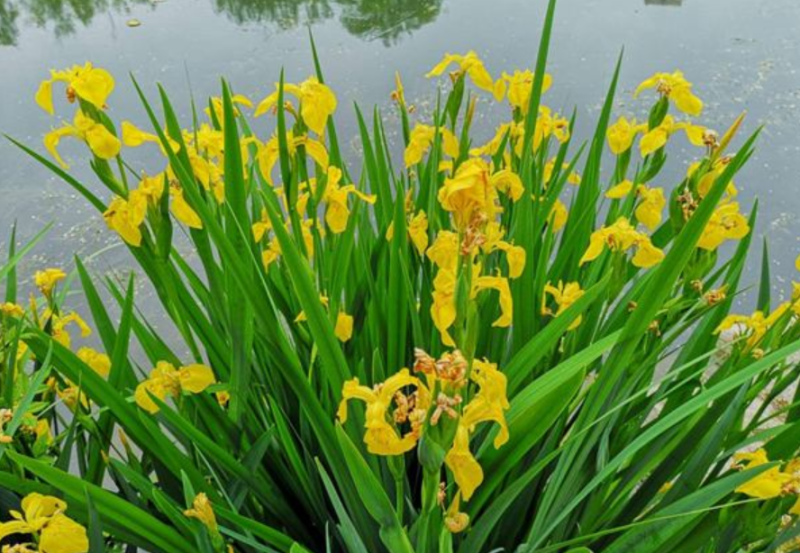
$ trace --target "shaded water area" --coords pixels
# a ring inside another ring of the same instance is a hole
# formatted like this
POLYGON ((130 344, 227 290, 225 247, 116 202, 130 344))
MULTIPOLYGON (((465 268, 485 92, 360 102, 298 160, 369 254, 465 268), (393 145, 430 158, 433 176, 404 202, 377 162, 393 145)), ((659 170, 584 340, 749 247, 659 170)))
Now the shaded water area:
MULTIPOLYGON (((258 100, 270 92, 283 66, 290 81, 301 80, 313 72, 307 29, 313 30, 328 81, 340 99, 336 118, 346 153, 356 169, 361 165, 352 102, 368 109, 377 105, 387 113, 387 127, 397 129, 390 100, 395 69, 403 74, 407 97, 425 114, 435 99, 436 85, 423 76, 444 52, 477 51, 493 74, 533 66, 545 0, 209 0, 0 0, 0 130, 40 149, 42 135, 56 122, 34 105, 33 94, 48 70, 90 60, 118 77, 109 114, 116 120, 129 119, 146 128, 145 114, 126 75, 131 72, 154 98, 156 81, 166 86, 186 125, 190 121, 189 100, 219 94, 219 77, 227 77, 237 91, 258 100), (132 18, 141 25, 127 26, 132 18)), ((655 71, 683 70, 707 105, 701 123, 722 130, 744 109, 748 112, 747 131, 765 125, 757 153, 737 180, 745 212, 756 197, 761 203, 756 244, 765 236, 769 238, 777 294, 788 293, 800 242, 800 1, 788 0, 560 0, 549 67, 555 82, 545 102, 566 114, 577 108, 577 140, 589 137, 620 50, 625 49, 616 113, 642 116, 647 103, 630 100, 635 85, 655 71)), ((22 239, 31 236, 49 221, 57 222, 46 240, 23 266, 24 275, 45 265, 72 266, 72 255, 93 256, 90 265, 97 274, 122 273, 132 265, 128 253, 95 212, 69 188, 3 140, 0 147, 0 252, 6 251, 6 235, 16 219, 22 239)), ((677 138, 668 168, 654 184, 670 188, 678 183, 694 154, 677 138)), ((82 146, 65 144, 63 150, 76 175, 101 191, 86 163, 82 146)), ((162 169, 158 153, 148 149, 127 154, 134 167, 162 169)), ((491 137, 502 113, 480 108, 479 139, 491 137)), ((756 282, 761 253, 753 251, 745 282, 756 282)), ((266 117, 257 121, 256 131, 264 138, 273 128, 266 117)))

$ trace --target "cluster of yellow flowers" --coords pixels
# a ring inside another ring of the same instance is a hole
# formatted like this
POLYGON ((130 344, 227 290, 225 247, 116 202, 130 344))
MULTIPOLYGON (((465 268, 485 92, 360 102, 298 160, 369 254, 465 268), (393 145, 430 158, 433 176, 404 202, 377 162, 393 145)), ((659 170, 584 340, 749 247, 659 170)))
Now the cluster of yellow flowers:
MULTIPOLYGON (((785 496, 798 496, 797 500, 788 514, 800 516, 800 458, 789 461, 782 466, 774 466, 762 472, 757 476, 737 488, 736 491, 752 497, 765 500, 785 496)), ((759 449, 753 452, 742 452, 734 455, 734 467, 743 470, 757 467, 769 463, 767 452, 763 449, 759 449)))
MULTIPOLYGON (((764 351, 762 342, 766 335, 781 322, 795 323, 800 317, 800 282, 793 282, 793 289, 790 299, 777 305, 768 315, 761 310, 756 310, 751 315, 733 314, 728 315, 720 324, 715 331, 718 334, 728 331, 734 332, 736 336, 745 338, 743 347, 744 351, 750 353, 756 357, 762 356, 764 351)), ((800 256, 795 261, 796 270, 800 271, 800 256)))
POLYGON ((64 514, 67 509, 67 504, 58 498, 37 493, 31 493, 21 501, 22 512, 11 510, 12 521, 0 523, 0 540, 15 534, 31 536, 32 542, 13 545, 3 545, 3 553, 87 553, 89 549, 88 535, 85 528, 64 514))
MULTIPOLYGON (((484 479, 482 468, 470 450, 470 437, 481 422, 496 422, 500 429, 494 440, 494 446, 499 449, 509 438, 504 412, 509 408, 506 377, 497 369, 497 365, 484 360, 467 361, 459 350, 445 353, 437 360, 418 348, 415 353, 414 375, 406 368, 372 388, 360 384, 357 377, 345 383, 338 415, 340 422, 347 422, 347 401, 357 399, 367 403, 364 441, 370 453, 378 455, 400 455, 414 448, 426 430, 441 424, 449 429, 450 444, 441 444, 449 448, 444 460, 460 490, 455 499, 456 505, 460 498, 468 501, 484 479), (408 425, 408 431, 401 435, 396 427, 408 425), (412 386, 415 392, 407 394, 402 391, 412 386), (465 396, 472 398, 466 405, 462 405, 465 396)), ((450 527, 454 531, 461 531, 464 527, 450 527)))

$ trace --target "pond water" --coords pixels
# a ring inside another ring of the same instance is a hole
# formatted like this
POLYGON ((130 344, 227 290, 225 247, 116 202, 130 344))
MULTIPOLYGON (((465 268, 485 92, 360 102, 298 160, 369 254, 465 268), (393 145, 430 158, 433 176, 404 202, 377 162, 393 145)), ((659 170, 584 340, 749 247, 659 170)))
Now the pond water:
MULTIPOLYGON (((339 97, 338 124, 352 159, 358 157, 352 102, 389 109, 394 70, 403 73, 407 97, 425 109, 435 94, 435 85, 423 75, 446 52, 478 51, 492 73, 533 66, 545 0, 111 0, 0 0, 0 130, 36 147, 54 122, 33 103, 34 92, 48 70, 90 60, 112 72, 118 80, 110 114, 146 125, 144 113, 126 76, 130 71, 153 95, 155 82, 162 82, 187 117, 190 93, 200 99, 219 94, 219 77, 225 75, 239 92, 258 100, 270 92, 282 66, 289 80, 300 80, 313 72, 307 29, 314 31, 327 79, 339 97), (127 25, 134 18, 140 26, 127 25)), ((620 49, 625 48, 617 112, 639 115, 644 103, 630 101, 631 90, 654 71, 683 70, 707 105, 702 122, 722 130, 743 110, 748 110, 747 131, 765 125, 758 151, 737 181, 745 207, 758 196, 761 206, 757 235, 769 237, 778 289, 785 292, 796 273, 793 262, 800 250, 800 6, 796 0, 560 0, 549 67, 556 81, 546 100, 552 107, 569 112, 578 106, 578 139, 590 133, 620 49)), ((57 224, 22 271, 29 272, 46 264, 70 266, 72 254, 92 255, 96 272, 126 268, 129 257, 102 222, 68 187, 3 140, 0 153, 0 252, 6 248, 5 236, 16 219, 21 237, 30 237, 49 220, 57 224)), ((662 185, 673 186, 685 170, 688 154, 677 147, 662 185)), ((76 174, 88 180, 90 173, 75 150, 65 146, 64 151, 73 161, 76 174)), ((757 279, 760 254, 754 252, 747 272, 750 283, 757 279)), ((492 134, 496 120, 485 121, 485 135, 492 134)))

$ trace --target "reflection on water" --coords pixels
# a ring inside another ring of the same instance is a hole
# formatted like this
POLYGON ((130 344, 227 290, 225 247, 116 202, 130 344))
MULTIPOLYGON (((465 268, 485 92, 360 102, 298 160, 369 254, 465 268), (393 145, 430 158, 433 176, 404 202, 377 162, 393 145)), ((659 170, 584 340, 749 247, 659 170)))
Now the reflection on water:
POLYGON ((653 5, 674 6, 681 6, 684 0, 644 0, 645 5, 653 5))
MULTIPOLYGON (((303 25, 311 25, 338 16, 342 27, 355 36, 367 40, 380 40, 387 46, 394 44, 398 39, 435 20, 441 10, 442 0, 212 0, 216 10, 240 25, 247 23, 268 23, 284 30, 303 25)), ((0 46, 16 45, 20 17, 25 19, 25 24, 43 28, 51 28, 57 38, 74 33, 78 25, 88 26, 96 16, 109 11, 122 12, 128 11, 133 5, 150 4, 155 5, 164 0, 0 0, 0 46)))

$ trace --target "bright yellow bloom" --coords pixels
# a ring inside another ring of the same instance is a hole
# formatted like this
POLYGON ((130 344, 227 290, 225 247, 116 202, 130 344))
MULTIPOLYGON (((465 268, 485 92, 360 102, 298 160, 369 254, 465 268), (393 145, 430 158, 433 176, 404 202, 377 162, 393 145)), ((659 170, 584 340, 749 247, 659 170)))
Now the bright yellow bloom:
POLYGON ((703 232, 698 243, 699 248, 710 251, 714 250, 727 240, 738 240, 744 238, 749 233, 750 229, 747 219, 739 211, 739 206, 737 202, 723 202, 716 209, 712 215, 703 232))
POLYGON ((613 225, 599 229, 591 235, 589 247, 580 260, 580 264, 596 259, 606 247, 613 252, 624 252, 632 248, 637 248, 632 260, 635 267, 648 268, 660 262, 664 257, 662 250, 653 246, 648 236, 636 230, 625 217, 620 217, 613 225))
POLYGON ((342 178, 342 172, 338 167, 330 166, 327 174, 328 178, 325 189, 323 200, 327 206, 325 217, 326 223, 334 234, 339 234, 346 230, 350 212, 348 204, 348 196, 352 193, 360 199, 370 204, 374 204, 377 200, 376 196, 364 194, 355 188, 355 184, 349 184, 342 186, 339 184, 342 178))
POLYGON ((46 148, 55 160, 65 169, 69 168, 60 155, 57 148, 61 140, 66 137, 74 137, 86 143, 94 155, 105 160, 114 158, 120 152, 120 141, 102 124, 85 115, 82 111, 78 110, 75 114, 74 120, 72 125, 66 123, 61 127, 53 130, 45 135, 43 141, 46 148))
POLYGON ((492 326, 497 327, 506 327, 510 326, 513 319, 513 301, 509 284, 508 279, 500 276, 481 276, 473 280, 473 290, 472 295, 473 299, 480 291, 491 289, 496 290, 499 294, 499 300, 501 309, 501 313, 498 319, 493 322, 492 326))
POLYGON ((14 303, 9 302, 0 303, 0 314, 10 317, 16 318, 20 318, 24 316, 25 312, 23 308, 19 305, 14 303))
MULTIPOLYGON (((324 145, 320 142, 311 138, 306 135, 302 135, 295 137, 291 131, 286 134, 287 144, 287 149, 290 157, 294 158, 298 146, 304 146, 306 152, 324 171, 328 171, 329 158, 328 153, 324 145)), ((258 147, 258 151, 256 157, 261 175, 269 184, 273 185, 272 172, 280 157, 279 142, 277 135, 273 135, 268 141, 258 147)))
MULTIPOLYGON (((503 81, 507 88, 507 98, 512 108, 519 109, 522 115, 526 115, 528 111, 533 85, 535 75, 532 71, 528 70, 521 71, 516 69, 512 75, 503 72, 499 82, 503 81)), ((552 84, 552 75, 545 73, 543 80, 542 93, 548 92, 552 84)))
POLYGON ((427 255, 434 264, 441 269, 447 269, 453 271, 457 268, 459 256, 459 250, 458 235, 450 231, 441 231, 437 234, 433 243, 427 251, 427 255))
POLYGON ((662 216, 662 211, 666 205, 666 199, 662 188, 649 188, 644 185, 639 185, 637 191, 641 200, 635 211, 635 214, 638 221, 643 224, 652 232, 661 222, 662 216))
POLYGON ((66 97, 71 104, 79 98, 93 105, 100 110, 104 109, 107 99, 115 87, 113 78, 106 70, 94 67, 89 61, 83 66, 76 65, 68 69, 60 71, 50 70, 51 78, 42 82, 39 87, 35 96, 36 103, 50 115, 54 114, 52 91, 52 85, 56 82, 66 82, 66 97))
POLYGON ((428 231, 428 221, 426 213, 421 209, 416 215, 412 217, 408 223, 408 233, 410 238, 420 255, 424 255, 426 249, 427 249, 429 240, 428 231))
MULTIPOLYGON (((716 159, 710 169, 704 175, 699 178, 697 185, 697 192, 700 198, 704 198, 710 190, 717 178, 719 178, 732 158, 728 157, 724 157, 716 159)), ((738 191, 733 180, 730 180, 726 188, 726 195, 732 198, 738 195, 738 191)), ((687 170, 687 178, 691 178, 702 164, 699 161, 691 164, 687 170)))
MULTIPOLYGON (((153 143, 158 145, 162 152, 166 155, 160 140, 156 134, 146 132, 140 129, 128 121, 123 121, 121 125, 122 143, 127 147, 138 147, 145 143, 153 143)), ((181 146, 167 135, 167 140, 173 152, 177 153, 181 146)))
POLYGON ((352 338, 354 318, 343 311, 338 314, 334 332, 337 338, 342 342, 347 342, 352 338))
POLYGON ((610 150, 617 156, 626 152, 630 149, 637 134, 647 130, 647 124, 637 124, 635 119, 629 120, 622 115, 616 122, 608 127, 606 136, 610 150))
POLYGON ((465 530, 469 524, 470 519, 468 514, 460 511, 460 505, 461 493, 457 492, 451 505, 446 512, 444 521, 445 525, 449 532, 454 533, 459 533, 465 530))
POLYGON ((791 302, 784 302, 778 306, 766 317, 762 311, 755 311, 752 315, 748 316, 735 314, 728 315, 720 324, 714 332, 718 334, 727 330, 736 329, 737 334, 747 336, 746 349, 752 349, 781 318, 791 306, 791 302))
POLYGON ((507 397, 507 380, 504 374, 497 370, 497 365, 484 360, 475 360, 469 378, 479 386, 479 391, 465 408, 460 418, 452 447, 445 456, 445 463, 452 473, 455 480, 465 501, 469 500, 484 478, 483 470, 469 449, 470 434, 474 432, 480 422, 495 422, 500 426, 500 430, 494 440, 493 445, 497 450, 508 441, 509 435, 504 412, 510 407, 507 397))
POLYGON ((161 360, 151 372, 148 379, 140 383, 135 390, 134 398, 138 406, 151 414, 158 412, 159 408, 149 395, 155 396, 163 402, 168 395, 177 398, 183 393, 199 394, 217 381, 210 367, 200 364, 190 364, 176 369, 171 363, 161 360))
POLYGON ((134 190, 129 195, 128 201, 118 196, 112 200, 103 215, 108 227, 120 234, 124 241, 135 248, 141 246, 142 236, 140 226, 145 220, 147 209, 148 195, 134 190))
POLYGON ((49 268, 42 271, 37 271, 34 276, 34 283, 44 296, 51 297, 53 291, 58 282, 64 280, 67 276, 65 272, 57 268, 49 268))
POLYGON ((419 438, 424 417, 431 400, 427 388, 415 377, 410 375, 409 370, 404 368, 381 384, 371 388, 359 384, 358 378, 346 381, 342 391, 342 399, 338 411, 338 418, 343 424, 347 419, 347 402, 353 398, 367 403, 364 441, 369 452, 376 455, 399 455, 411 450, 416 444, 419 438), (396 429, 387 419, 395 395, 407 386, 415 386, 417 393, 414 412, 407 415, 412 430, 401 436, 396 429))
POLYGON ((640 152, 643 157, 651 154, 660 149, 666 145, 670 136, 678 131, 683 130, 691 144, 695 146, 701 147, 705 146, 705 137, 707 130, 706 128, 686 122, 676 122, 672 115, 667 115, 659 126, 646 132, 639 142, 640 152))
POLYGON ((427 78, 435 77, 440 75, 452 64, 458 65, 455 75, 459 78, 465 74, 469 76, 476 87, 492 93, 497 101, 501 100, 505 91, 505 84, 501 78, 495 83, 483 63, 474 51, 469 51, 466 55, 452 54, 445 54, 444 58, 426 74, 427 78))
MULTIPOLYGON (((319 82, 316 77, 310 77, 298 85, 288 83, 284 83, 284 92, 296 97, 300 104, 300 114, 307 127, 319 135, 323 133, 328 119, 334 112, 337 106, 337 100, 331 89, 324 84, 319 82)), ((278 101, 279 89, 279 84, 276 84, 276 91, 265 98, 257 105, 254 115, 257 117, 272 109, 278 101)))
POLYGON ((206 494, 204 493, 199 493, 194 497, 192 508, 183 511, 185 516, 199 520, 212 533, 216 533, 218 529, 216 517, 211 504, 206 494))
POLYGON ((508 136, 508 143, 513 146, 517 145, 519 149, 518 156, 522 147, 520 140, 524 135, 524 127, 522 123, 517 123, 511 122, 502 124, 497 128, 495 136, 487 143, 482 146, 470 149, 469 154, 474 157, 481 156, 494 156, 497 152, 504 139, 508 136))
POLYGON ((504 170, 491 174, 488 163, 481 158, 471 158, 460 165, 452 178, 447 178, 438 193, 438 199, 443 208, 453 214, 457 228, 465 229, 476 213, 483 213, 492 221, 498 211, 498 190, 505 193, 515 201, 520 198, 524 189, 519 176, 508 170, 504 170))
POLYGON ((81 347, 77 352, 76 356, 98 374, 105 378, 109 375, 111 367, 111 361, 108 355, 105 354, 88 347, 81 347))
MULTIPOLYGON (((223 98, 216 96, 209 99, 215 116, 221 127, 224 127, 224 113, 223 98)), ((250 109, 254 107, 253 102, 245 96, 240 94, 231 95, 231 102, 233 105, 235 116, 239 116, 240 112, 237 106, 243 106, 250 109)), ((204 111, 205 111, 206 116, 212 120, 211 111, 207 106, 204 111)))
POLYGON ((686 80, 681 70, 670 73, 657 73, 644 81, 638 86, 633 97, 637 97, 642 91, 655 88, 660 94, 667 97, 674 102, 675 106, 682 112, 695 117, 701 114, 703 107, 703 103, 692 91, 692 84, 686 80))
MULTIPOLYGON (((425 154, 430 148, 434 141, 436 135, 437 129, 434 127, 417 123, 411 132, 409 138, 409 143, 404 152, 404 161, 406 167, 410 167, 422 161, 425 154)), ((459 142, 455 135, 448 129, 444 127, 439 127, 438 131, 440 135, 441 139, 442 148, 445 154, 453 158, 459 157, 459 142)))
POLYGON ((90 328, 82 318, 77 313, 73 312, 68 314, 59 316, 57 315, 52 315, 51 326, 51 334, 54 340, 55 340, 68 349, 71 345, 71 337, 67 329, 72 323, 80 329, 82 339, 88 337, 92 332, 90 328))
POLYGON ((557 232, 565 226, 569 215, 567 208, 561 200, 556 199, 551 210, 549 217, 549 221, 551 225, 553 233, 557 232))
POLYGON ((31 493, 24 498, 21 503, 22 513, 14 510, 10 511, 12 520, 0 524, 0 541, 13 534, 30 534, 36 537, 39 553, 86 553, 90 549, 86 529, 65 515, 67 504, 58 498, 37 493, 31 493))
POLYGON ((176 182, 170 185, 170 194, 172 197, 171 210, 176 219, 192 229, 202 229, 203 225, 202 221, 197 213, 189 204, 184 197, 183 190, 176 182))
POLYGON ((514 279, 519 277, 524 270, 526 262, 526 252, 524 248, 510 244, 504 241, 499 241, 495 247, 506 254, 506 258, 509 268, 509 278, 514 279))
POLYGON ((633 188, 633 184, 632 181, 626 179, 610 188, 605 194, 606 197, 610 199, 621 199, 625 197, 630 193, 633 188))
MULTIPOLYGON (((775 466, 759 474, 751 480, 738 487, 736 491, 758 499, 769 499, 781 496, 785 493, 785 487, 797 479, 792 473, 780 471, 780 467, 775 466)), ((734 454, 735 468, 750 469, 769 463, 766 451, 762 448, 755 451, 734 454)))
MULTIPOLYGON (((570 282, 566 284, 559 280, 558 285, 554 286, 548 282, 543 289, 542 314, 549 315, 559 316, 574 303, 584 295, 584 291, 581 288, 579 282, 570 282), (548 307, 546 299, 548 294, 552 296, 558 308, 555 313, 548 307)), ((578 327, 582 321, 582 316, 578 316, 569 327, 568 330, 572 330, 578 327)))
POLYGON ((441 267, 437 273, 433 281, 434 289, 432 293, 433 302, 430 309, 431 317, 434 324, 441 334, 441 339, 443 344, 450 347, 454 347, 455 343, 448 331, 449 327, 455 322, 457 313, 455 299, 456 277, 455 269, 450 269, 441 267))

